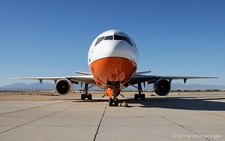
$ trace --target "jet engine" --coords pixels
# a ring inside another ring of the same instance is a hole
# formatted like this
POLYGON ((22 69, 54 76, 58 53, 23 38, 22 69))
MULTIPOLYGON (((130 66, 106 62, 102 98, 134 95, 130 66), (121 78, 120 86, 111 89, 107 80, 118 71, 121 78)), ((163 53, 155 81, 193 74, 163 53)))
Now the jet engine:
POLYGON ((171 86, 170 82, 168 80, 164 79, 160 79, 156 81, 155 80, 154 87, 155 93, 160 96, 164 96, 168 94, 170 92, 171 86))
POLYGON ((72 84, 69 80, 65 79, 63 79, 58 81, 57 80, 56 87, 57 93, 61 95, 65 95, 72 91, 73 89, 72 84))

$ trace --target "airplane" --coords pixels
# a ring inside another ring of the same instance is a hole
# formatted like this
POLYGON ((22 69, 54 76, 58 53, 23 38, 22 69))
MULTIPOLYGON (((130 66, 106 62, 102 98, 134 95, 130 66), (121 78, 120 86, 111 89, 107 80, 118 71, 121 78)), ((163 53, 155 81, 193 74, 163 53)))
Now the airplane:
POLYGON ((72 84, 77 84, 79 83, 84 84, 84 93, 80 95, 82 100, 89 99, 87 100, 92 100, 92 94, 88 93, 89 88, 93 86, 97 86, 100 88, 105 89, 105 93, 109 98, 109 106, 118 106, 118 97, 122 89, 126 88, 132 85, 138 89, 138 94, 134 94, 134 99, 137 100, 140 98, 141 100, 145 100, 145 95, 142 90, 142 84, 149 84, 153 83, 154 90, 157 95, 162 96, 166 96, 170 92, 171 88, 171 84, 172 80, 177 79, 185 80, 184 81, 185 84, 188 79, 202 79, 219 78, 217 77, 202 77, 180 76, 167 76, 145 75, 151 71, 136 72, 138 65, 138 50, 136 45, 132 39, 128 35, 121 31, 117 30, 107 30, 96 37, 92 43, 89 49, 88 54, 88 63, 90 72, 75 72, 80 75, 75 76, 53 77, 34 77, 12 78, 7 79, 16 79, 39 80, 41 84, 43 80, 54 80, 56 85, 56 89, 57 93, 61 95, 65 95, 69 93, 73 90, 72 84))

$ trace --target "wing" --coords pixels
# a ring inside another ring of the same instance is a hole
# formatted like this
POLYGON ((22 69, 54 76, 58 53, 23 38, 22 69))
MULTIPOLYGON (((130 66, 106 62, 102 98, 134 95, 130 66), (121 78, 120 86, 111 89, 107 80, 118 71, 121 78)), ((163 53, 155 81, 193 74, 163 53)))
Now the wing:
POLYGON ((91 73, 87 72, 86 72, 74 71, 78 74, 87 75, 93 75, 91 73))
POLYGON ((138 75, 150 73, 152 71, 145 71, 141 72, 136 72, 135 75, 138 75))
POLYGON ((180 79, 182 80, 183 78, 185 84, 188 78, 189 79, 218 79, 218 77, 203 77, 187 76, 164 76, 148 75, 134 75, 132 79, 131 80, 130 85, 131 85, 143 82, 147 82, 148 84, 153 83, 159 79, 166 79, 170 81, 170 82, 174 79, 180 79))
POLYGON ((73 83, 78 84, 78 82, 92 84, 92 85, 96 85, 94 80, 93 75, 85 75, 81 76, 74 76, 58 77, 29 77, 13 78, 7 78, 10 79, 16 79, 31 80, 39 80, 41 84, 43 80, 51 80, 55 81, 55 83, 59 80, 66 79, 70 80, 73 83))

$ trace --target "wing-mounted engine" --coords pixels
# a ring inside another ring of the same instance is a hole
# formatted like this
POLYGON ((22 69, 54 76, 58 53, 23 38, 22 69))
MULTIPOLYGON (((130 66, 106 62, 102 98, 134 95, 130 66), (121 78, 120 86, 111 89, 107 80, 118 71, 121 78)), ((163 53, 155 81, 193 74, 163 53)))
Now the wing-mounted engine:
POLYGON ((61 95, 65 95, 69 93, 73 90, 72 84, 69 80, 65 79, 63 79, 58 81, 57 80, 56 87, 57 93, 61 95))
POLYGON ((170 92, 171 86, 170 82, 168 80, 164 79, 161 79, 157 80, 154 84, 154 89, 156 94, 160 96, 164 96, 168 94, 170 92))

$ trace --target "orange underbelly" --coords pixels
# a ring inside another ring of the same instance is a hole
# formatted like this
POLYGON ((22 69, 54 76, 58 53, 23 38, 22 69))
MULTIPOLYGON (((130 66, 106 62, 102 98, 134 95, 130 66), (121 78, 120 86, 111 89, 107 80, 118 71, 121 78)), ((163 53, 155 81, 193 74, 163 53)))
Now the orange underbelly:
POLYGON ((97 85, 103 85, 107 84, 108 81, 113 82, 120 82, 120 84, 123 84, 129 81, 132 77, 136 71, 137 66, 136 63, 128 59, 124 58, 114 57, 109 57, 111 58, 106 58, 100 59, 95 61, 89 66, 91 71, 93 75, 97 85))

